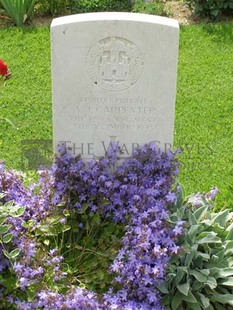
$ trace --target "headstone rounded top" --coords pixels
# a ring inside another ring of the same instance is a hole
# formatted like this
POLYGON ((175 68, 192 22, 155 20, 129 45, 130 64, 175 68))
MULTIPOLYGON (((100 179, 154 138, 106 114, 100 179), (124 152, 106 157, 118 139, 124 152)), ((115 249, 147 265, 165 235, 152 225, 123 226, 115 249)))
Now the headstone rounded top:
POLYGON ((179 25, 177 20, 165 17, 158 16, 154 15, 135 13, 119 12, 99 12, 95 13, 91 13, 77 14, 60 17, 53 19, 51 26, 51 27, 62 26, 60 25, 82 22, 89 22, 94 21, 92 22, 107 20, 105 21, 111 20, 111 21, 115 20, 118 21, 122 20, 126 21, 151 23, 169 26, 172 27, 179 28, 179 25))

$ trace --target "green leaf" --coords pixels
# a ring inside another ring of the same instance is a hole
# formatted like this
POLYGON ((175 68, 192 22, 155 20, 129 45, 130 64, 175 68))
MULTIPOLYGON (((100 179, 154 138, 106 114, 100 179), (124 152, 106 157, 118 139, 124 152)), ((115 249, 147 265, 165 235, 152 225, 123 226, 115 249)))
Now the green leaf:
POLYGON ((98 270, 97 275, 100 280, 103 280, 105 278, 105 274, 102 270, 98 270))
POLYGON ((157 286, 157 287, 161 293, 166 294, 170 293, 169 292, 169 290, 168 290, 166 281, 163 282, 157 286))
POLYGON ((71 228, 71 226, 69 225, 63 225, 62 228, 62 232, 65 232, 70 230, 71 228))
POLYGON ((11 225, 0 225, 0 234, 4 234, 8 232, 7 231, 11 228, 11 225))
POLYGON ((204 284, 198 281, 194 281, 192 284, 192 289, 193 293, 195 291, 200 291, 204 284))
POLYGON ((8 258, 10 259, 14 259, 15 258, 19 255, 20 251, 19 249, 15 249, 13 250, 9 253, 8 251, 4 250, 3 251, 4 255, 8 258))
POLYGON ((13 206, 9 212, 9 215, 13 217, 19 217, 23 215, 25 211, 25 207, 13 206))
POLYGON ((217 286, 217 282, 215 278, 213 277, 208 277, 205 283, 205 285, 209 286, 212 290, 216 288, 217 286))
POLYGON ((216 310, 226 310, 226 307, 223 305, 219 303, 215 302, 214 305, 216 310))
POLYGON ((203 206, 199 208, 194 212, 194 216, 196 217, 197 221, 201 221, 202 219, 205 215, 208 210, 209 206, 207 205, 208 206, 203 206))
POLYGON ((219 302, 223 304, 228 304, 233 306, 233 294, 222 294, 214 293, 214 295, 210 297, 210 300, 213 302, 219 302))
POLYGON ((225 256, 232 255, 233 255, 233 240, 226 240, 226 241, 225 245, 226 243, 225 252, 225 256))
POLYGON ((226 231, 228 232, 225 238, 225 240, 232 240, 233 238, 233 223, 232 223, 227 227, 226 231))
POLYGON ((100 216, 98 213, 95 213, 93 217, 93 223, 97 225, 100 225, 101 221, 100 216))
POLYGON ((12 259, 16 258, 19 254, 20 252, 20 250, 19 249, 15 249, 13 250, 9 253, 9 257, 12 259))
POLYGON ((212 229, 216 234, 217 232, 217 236, 218 235, 224 232, 225 234, 225 228, 221 226, 220 225, 219 223, 215 223, 213 224, 212 225, 212 229))
POLYGON ((209 254, 198 251, 196 253, 196 257, 201 257, 204 261, 208 261, 210 259, 210 255, 209 254))
POLYGON ((218 266, 219 261, 219 257, 216 255, 212 255, 209 261, 210 264, 214 264, 211 266, 215 265, 213 266, 218 266))
POLYGON ((198 292, 199 293, 197 293, 200 298, 201 301, 204 309, 208 308, 210 304, 209 299, 210 298, 208 298, 202 294, 198 292))
POLYGON ((3 249, 2 251, 4 255, 8 258, 10 258, 9 255, 9 253, 5 250, 3 249))
POLYGON ((1 213, 0 220, 0 225, 2 225, 7 219, 7 215, 4 215, 4 217, 1 213))
POLYGON ((206 281, 208 277, 208 275, 204 275, 204 274, 196 270, 190 270, 190 275, 193 275, 196 279, 197 280, 202 283, 206 281))
POLYGON ((193 258, 193 264, 194 266, 198 266, 199 268, 203 268, 204 262, 203 264, 203 260, 201 256, 197 256, 194 260, 193 258))
POLYGON ((216 268, 217 275, 216 273, 215 278, 225 278, 231 276, 233 276, 233 268, 216 268))
POLYGON ((187 274, 182 267, 178 267, 177 269, 177 273, 174 279, 175 286, 176 285, 180 283, 180 282, 183 278, 185 274, 187 274))
POLYGON ((36 230, 36 235, 42 235, 53 236, 57 235, 57 232, 55 228, 51 226, 45 225, 40 225, 42 226, 38 226, 38 228, 36 230))
POLYGON ((89 204, 88 203, 84 203, 83 202, 82 207, 79 211, 79 214, 84 214, 89 207, 89 204))
POLYGON ((217 17, 219 14, 220 10, 216 9, 212 10, 211 11, 211 15, 214 15, 212 16, 217 17))
POLYGON ((13 127, 18 130, 20 128, 18 127, 9 119, 5 117, 3 118, 4 117, 0 117, 0 120, 3 120, 7 122, 13 127))
POLYGON ((30 221, 25 222, 27 221, 23 221, 21 224, 22 227, 27 228, 33 227, 36 222, 36 220, 28 220, 30 221))
POLYGON ((184 296, 183 294, 183 298, 186 302, 190 303, 194 303, 195 304, 196 303, 197 305, 197 301, 195 297, 192 293, 193 292, 189 291, 188 296, 184 296))
POLYGON ((221 212, 216 213, 211 220, 211 225, 215 223, 217 223, 223 228, 225 228, 226 225, 229 220, 232 216, 232 214, 230 214, 228 209, 225 210, 221 212))
POLYGON ((50 242, 50 240, 49 239, 46 239, 42 242, 47 246, 49 246, 50 242))
POLYGON ((196 252, 192 250, 190 253, 186 254, 186 255, 184 263, 185 266, 189 267, 196 253, 194 253, 196 252))
MULTIPOLYGON (((15 290, 17 287, 16 278, 13 274, 9 273, 5 275, 4 276, 2 283, 5 288, 9 291, 15 291, 15 290)), ((4 308, 1 307, 3 310, 5 307, 4 308)))
POLYGON ((182 206, 185 199, 185 190, 183 185, 181 184, 179 184, 179 190, 177 194, 177 200, 176 207, 178 208, 182 206))
POLYGON ((192 225, 196 225, 197 223, 196 217, 194 216, 192 212, 189 212, 189 223, 192 225))
POLYGON ((25 1, 27 0, 21 1, 23 0, 19 1, 0 0, 0 2, 6 11, 7 13, 12 19, 17 26, 22 27, 27 18, 28 19, 31 19, 33 15, 35 0, 31 0, 25 1))
POLYGON ((2 240, 3 240, 4 243, 8 243, 12 240, 13 236, 13 234, 11 233, 7 233, 9 234, 4 235, 2 240))
POLYGON ((176 292, 176 293, 172 299, 172 303, 171 304, 172 310, 176 310, 178 309, 181 304, 182 306, 182 300, 183 302, 182 296, 183 296, 180 292, 176 292))
POLYGON ((188 231, 188 234, 187 234, 190 238, 192 241, 193 243, 195 239, 195 238, 198 233, 199 230, 203 228, 199 225, 192 225, 188 231))
POLYGON ((201 274, 203 274, 205 276, 209 276, 210 274, 210 270, 208 269, 202 269, 200 270, 199 270, 201 274))
POLYGON ((232 267, 233 265, 233 256, 231 256, 227 258, 227 262, 228 266, 232 267))
POLYGON ((56 217, 49 218, 51 219, 49 221, 50 225, 55 225, 59 223, 60 223, 60 221, 62 217, 60 216, 58 216, 56 217))
POLYGON ((69 209, 68 211, 66 208, 63 212, 63 214, 65 217, 69 217, 70 215, 69 209))
POLYGON ((215 233, 213 232, 208 232, 205 237, 200 239, 201 240, 197 240, 197 243, 200 244, 216 243, 222 243, 222 242, 221 238, 217 237, 215 233))
POLYGON ((220 263, 223 259, 224 261, 226 251, 225 250, 223 246, 219 246, 220 251, 216 252, 215 256, 216 255, 219 259, 219 261, 220 263))
POLYGON ((188 295, 190 288, 189 282, 185 282, 187 283, 179 284, 178 283, 177 288, 180 292, 182 294, 186 296, 188 296, 188 295))
POLYGON ((103 206, 111 204, 109 203, 111 202, 107 199, 103 199, 101 202, 102 207, 103 206))
POLYGON ((162 303, 165 307, 165 309, 171 309, 170 307, 171 301, 172 298, 174 298, 169 296, 171 295, 167 294, 165 295, 164 295, 162 299, 162 303), (167 307, 168 305, 168 308, 167 307))
POLYGON ((202 309, 198 303, 191 303, 187 302, 187 309, 198 310, 202 310, 202 309))
POLYGON ((233 277, 228 277, 228 278, 220 280, 218 283, 222 285, 229 286, 233 286, 233 277))

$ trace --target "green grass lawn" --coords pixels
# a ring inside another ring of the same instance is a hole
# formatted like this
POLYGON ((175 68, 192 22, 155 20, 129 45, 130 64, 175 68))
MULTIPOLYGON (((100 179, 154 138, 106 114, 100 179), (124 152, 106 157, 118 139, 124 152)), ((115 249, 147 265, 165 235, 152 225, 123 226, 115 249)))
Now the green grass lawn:
MULTIPOLYGON (((233 123, 233 68, 232 64, 233 46, 233 24, 218 23, 220 24, 181 26, 180 37, 179 62, 177 92, 175 132, 175 147, 180 147, 183 151, 179 157, 181 165, 179 180, 184 185, 187 194, 198 191, 208 191, 211 187, 216 186, 220 189, 221 193, 218 199, 218 208, 227 207, 233 208, 233 123)), ((13 76, 1 91, 0 104, 0 115, 10 119, 19 127, 18 131, 8 123, 3 121, 0 122, 0 159, 4 160, 7 166, 16 169, 21 169, 22 141, 28 139, 52 139, 51 73, 50 50, 50 35, 48 27, 22 29, 14 28, 0 28, 0 56, 9 66, 13 76)))
POLYGON ((221 24, 210 25, 186 26, 181 28, 179 58, 176 111, 175 134, 175 147, 181 146, 184 151, 180 157, 181 165, 180 181, 184 184, 187 193, 195 191, 208 191, 210 187, 217 186, 221 191, 218 207, 229 207, 233 208, 233 158, 232 154, 233 148, 233 93, 232 89, 233 81, 233 68, 232 64, 233 46, 233 24, 221 24))

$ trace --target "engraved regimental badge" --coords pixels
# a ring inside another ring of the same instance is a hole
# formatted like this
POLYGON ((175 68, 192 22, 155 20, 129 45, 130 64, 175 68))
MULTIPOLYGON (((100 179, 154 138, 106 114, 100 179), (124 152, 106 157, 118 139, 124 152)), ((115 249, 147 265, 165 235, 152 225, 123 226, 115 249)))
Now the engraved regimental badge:
POLYGON ((92 82, 96 84, 100 88, 109 91, 119 91, 124 90, 128 88, 134 84, 139 78, 142 72, 143 66, 143 62, 140 50, 138 48, 135 44, 128 40, 123 38, 115 37, 109 37, 99 41, 89 50, 86 61, 86 65, 88 74, 92 82))

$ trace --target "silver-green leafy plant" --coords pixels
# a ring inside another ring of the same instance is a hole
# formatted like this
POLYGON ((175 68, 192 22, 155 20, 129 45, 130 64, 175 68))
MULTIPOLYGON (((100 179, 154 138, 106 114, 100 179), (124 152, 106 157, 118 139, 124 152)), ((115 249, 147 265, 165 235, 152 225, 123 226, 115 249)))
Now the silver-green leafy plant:
POLYGON ((28 20, 32 20, 34 15, 34 8, 35 0, 0 0, 0 4, 2 5, 6 12, 16 25, 20 27, 28 20))
POLYGON ((21 206, 15 205, 14 205, 13 201, 5 202, 7 203, 2 203, 1 200, 4 196, 1 192, 0 195, 0 249, 8 259, 14 259, 19 254, 20 250, 17 248, 13 249, 10 253, 6 248, 5 245, 10 243, 12 241, 13 237, 13 235, 11 231, 10 233, 11 224, 7 224, 7 219, 10 217, 16 218, 22 216, 25 210, 25 208, 21 206))
POLYGON ((199 310, 203 309, 210 310, 221 310, 232 309, 233 301, 233 213, 228 210, 217 212, 213 211, 212 203, 213 193, 217 189, 213 189, 209 194, 203 195, 197 194, 188 198, 184 203, 181 195, 178 200, 178 204, 174 213, 169 217, 172 222, 183 221, 183 232, 179 237, 178 243, 180 246, 179 254, 172 257, 167 269, 166 280, 160 285, 159 289, 163 295, 163 301, 165 309, 178 310, 188 309, 199 310))

